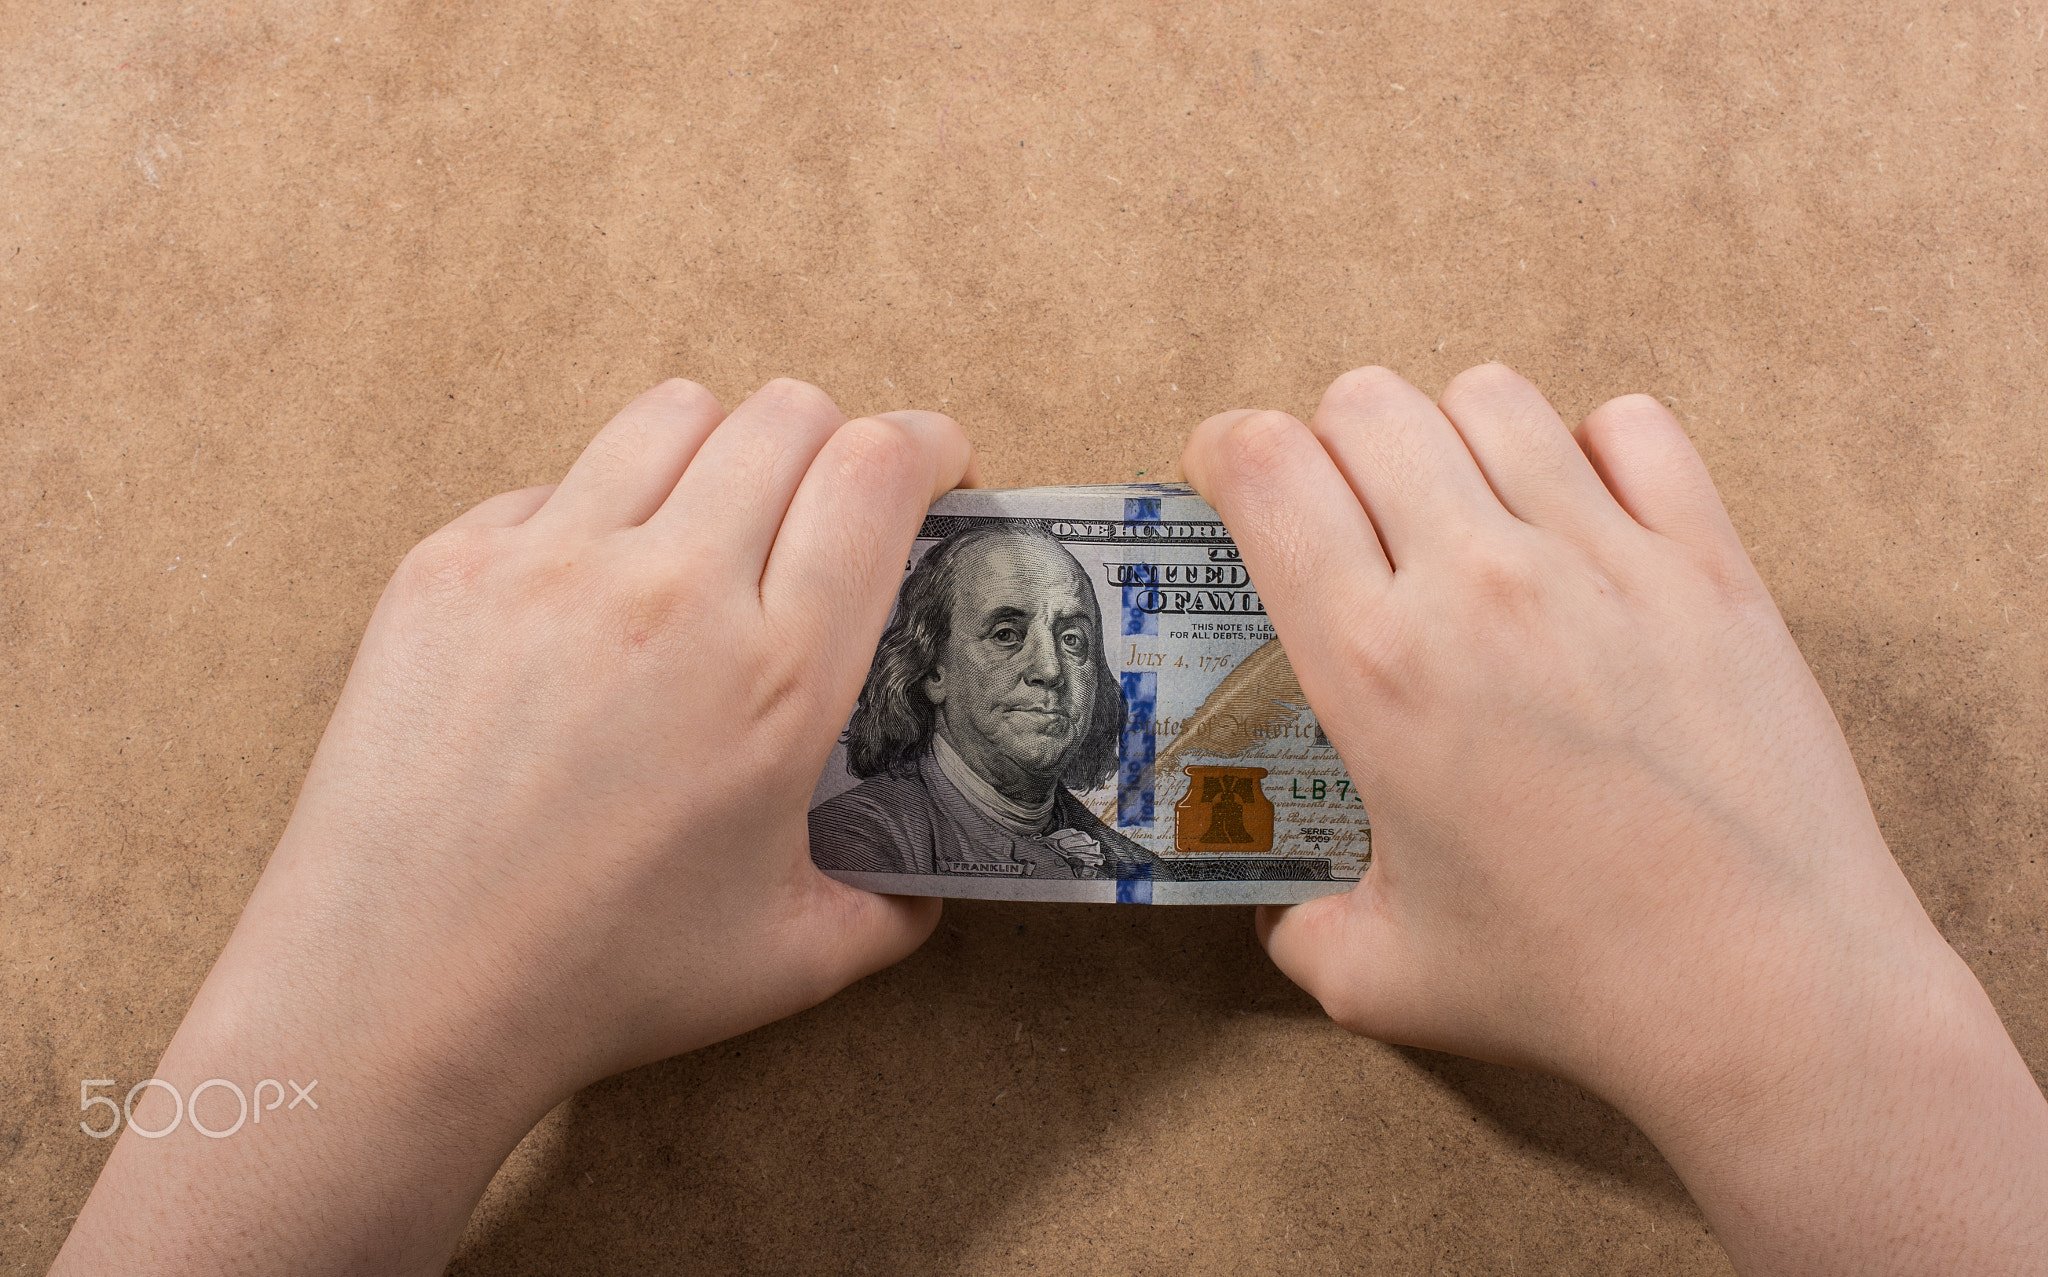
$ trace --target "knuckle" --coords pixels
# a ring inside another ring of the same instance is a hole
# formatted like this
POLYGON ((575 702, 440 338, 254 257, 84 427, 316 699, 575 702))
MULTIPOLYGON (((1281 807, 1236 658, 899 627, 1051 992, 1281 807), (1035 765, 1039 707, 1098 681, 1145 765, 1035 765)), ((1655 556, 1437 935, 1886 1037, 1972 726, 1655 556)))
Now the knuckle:
POLYGON ((1663 404, 1647 393, 1637 392, 1616 397, 1603 403, 1597 410, 1603 413, 1614 413, 1651 416, 1662 418, 1670 415, 1663 404))
POLYGON ((921 451, 918 441, 908 429, 898 423, 875 417, 863 417, 849 423, 838 431, 839 457, 839 477, 851 480, 901 474, 913 468, 919 460, 921 451))
POLYGON ((1486 363, 1468 369, 1458 374, 1447 383, 1440 398, 1442 402, 1467 401, 1490 403, 1522 400, 1533 390, 1533 386, 1513 370, 1500 363, 1486 363))
POLYGON ((1407 390, 1408 384, 1400 375, 1385 367, 1373 365, 1351 370, 1339 376, 1332 384, 1329 395, 1349 399, 1376 399, 1407 390))
POLYGON ((1700 540, 1710 542, 1692 554, 1692 559, 1712 598, 1719 606, 1740 613, 1764 610, 1775 614, 1775 604, 1747 557, 1738 551, 1711 544, 1709 538, 1703 535, 1700 540))
POLYGON ((794 378, 776 378, 766 384, 760 392, 792 411, 811 416, 836 415, 838 410, 830 396, 814 385, 794 378))
POLYGON ((1547 571, 1526 548, 1509 539, 1491 537, 1485 545, 1471 549, 1463 556, 1459 568, 1459 579, 1474 610, 1484 615, 1513 618, 1526 616, 1539 606, 1546 593, 1547 571))
POLYGON ((430 603, 442 603, 472 594, 497 557, 494 541, 484 530, 461 527, 444 528, 419 543, 406 555, 394 577, 394 586, 404 597, 430 603))
POLYGON ((629 472, 635 468, 647 449, 650 431, 645 420, 630 418, 614 422, 596 435, 586 447, 580 461, 585 469, 601 476, 609 476, 629 472))
POLYGON ((878 415, 883 419, 902 424, 917 423, 927 430, 939 432, 963 432, 956 419, 945 413, 919 409, 900 409, 878 415))
POLYGON ((643 397, 658 404, 686 411, 719 410, 721 406, 711 391, 700 383, 681 378, 670 378, 651 388, 643 397))
POLYGON ((1302 428, 1290 415, 1277 411, 1267 410, 1249 414, 1227 427, 1218 446, 1219 456, 1228 470, 1254 480, 1273 476, 1286 470, 1286 460, 1298 443, 1298 433, 1302 428))
POLYGON ((666 653, 685 643, 704 606, 700 591, 691 577, 664 564, 620 571, 610 591, 613 633, 620 650, 630 654, 639 652, 666 653))

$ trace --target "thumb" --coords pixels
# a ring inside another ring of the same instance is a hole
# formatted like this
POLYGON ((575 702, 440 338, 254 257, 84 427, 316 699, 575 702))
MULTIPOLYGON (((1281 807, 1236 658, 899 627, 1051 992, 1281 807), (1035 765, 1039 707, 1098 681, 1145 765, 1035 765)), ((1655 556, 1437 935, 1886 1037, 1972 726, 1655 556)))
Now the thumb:
POLYGON ((813 869, 813 912, 807 925, 810 943, 815 945, 815 1001, 821 1001, 865 976, 900 961, 922 945, 939 923, 943 903, 935 898, 878 894, 843 884, 813 869))
POLYGON ((1408 970, 1398 921, 1387 909, 1378 880, 1370 870, 1353 890, 1293 905, 1260 907, 1256 923, 1259 939, 1279 970, 1317 1000, 1336 1023, 1354 1033, 1386 1041, 1409 1041, 1413 1026, 1405 1008, 1408 970))

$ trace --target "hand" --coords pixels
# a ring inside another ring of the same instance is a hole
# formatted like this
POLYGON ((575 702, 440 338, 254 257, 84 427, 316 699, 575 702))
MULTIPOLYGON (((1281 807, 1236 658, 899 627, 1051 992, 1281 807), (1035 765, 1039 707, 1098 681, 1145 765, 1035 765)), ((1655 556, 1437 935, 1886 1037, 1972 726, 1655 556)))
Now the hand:
POLYGON ((124 1271, 439 1271, 492 1171, 524 1131, 559 1100, 595 1079, 745 1031, 810 1005, 913 950, 937 923, 938 902, 871 895, 827 879, 810 864, 804 812, 834 737, 850 712, 926 506, 969 472, 969 445, 949 418, 911 411, 848 422, 815 387, 778 380, 727 415, 703 387, 672 381, 638 398, 597 436, 560 485, 505 494, 468 511, 408 554, 378 605, 280 845, 158 1073, 184 1085, 217 1075, 319 1077, 325 1084, 318 1119, 255 1128, 228 1141, 123 1138, 57 1265, 124 1271))
POLYGON ((1558 1073, 1617 1103, 1660 1144, 1701 1201, 1739 1265, 1753 1271, 2015 1271, 2048 1253, 2048 1107, 1973 978, 1931 924, 1884 846, 1842 735, 1679 425, 1648 397, 1617 399, 1594 412, 1574 436, 1531 384, 1492 365, 1456 377, 1436 404, 1386 370, 1361 369, 1334 383, 1308 426, 1280 413, 1231 412, 1202 424, 1186 450, 1185 472, 1228 522, 1314 709, 1358 786, 1374 825, 1375 865, 1352 893, 1261 914, 1261 933, 1274 960, 1354 1032, 1558 1073))

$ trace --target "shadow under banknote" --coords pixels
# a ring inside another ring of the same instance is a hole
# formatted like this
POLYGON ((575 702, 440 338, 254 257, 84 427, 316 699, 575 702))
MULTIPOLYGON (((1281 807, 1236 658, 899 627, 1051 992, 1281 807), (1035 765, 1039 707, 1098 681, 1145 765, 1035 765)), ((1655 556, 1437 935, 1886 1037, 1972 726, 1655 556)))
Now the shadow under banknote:
MULTIPOLYGON (((1348 1038, 1264 959, 1245 909, 1142 910, 1056 909, 1007 902, 959 901, 920 952, 807 1013, 689 1055, 649 1066, 589 1088, 556 1113, 486 1195, 451 1272, 504 1274, 637 1271, 949 1273, 1024 1203, 1087 1165, 1114 1161, 1190 1088, 1245 1071, 1249 1096, 1298 1085, 1297 1065, 1241 1050, 1245 1033, 1309 1034, 1348 1050, 1348 1038)), ((1056 1200, 1037 1209, 1080 1212, 1087 1202, 1056 1200)), ((1148 1214, 1127 1206, 1130 1227, 1150 1227, 1148 1214)))

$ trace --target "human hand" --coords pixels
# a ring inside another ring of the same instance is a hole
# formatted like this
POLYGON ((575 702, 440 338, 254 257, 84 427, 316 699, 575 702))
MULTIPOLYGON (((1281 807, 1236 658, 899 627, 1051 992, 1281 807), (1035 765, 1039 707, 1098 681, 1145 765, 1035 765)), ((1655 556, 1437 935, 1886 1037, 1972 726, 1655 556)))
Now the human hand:
POLYGON ((525 1130, 559 1100, 596 1078, 731 1036, 808 1006, 917 947, 937 922, 938 902, 869 894, 825 878, 809 861, 804 811, 835 736, 850 712, 926 506, 970 471, 969 445, 951 419, 912 411, 848 422, 817 388, 778 380, 727 414, 703 387, 671 381, 634 400, 588 447, 559 486, 509 493, 476 506, 409 553, 377 606, 282 841, 157 1076, 293 1074, 325 1080, 326 1109, 296 1126, 296 1148, 276 1126, 204 1151, 193 1141, 123 1139, 59 1262, 89 1267, 119 1253, 122 1271, 292 1270, 439 1270, 492 1170, 525 1130), (268 1186, 282 1176, 312 1213, 295 1215, 268 1186), (194 1211, 195 1194, 232 1203, 226 1211, 194 1211), (212 1153, 201 1176, 178 1159, 212 1153))
POLYGON ((1534 386, 1491 365, 1454 378, 1437 405, 1385 369, 1361 369, 1335 382, 1307 427, 1280 413, 1231 412, 1205 422, 1188 445, 1185 472, 1228 522, 1308 697, 1356 783, 1374 822, 1374 866, 1352 893, 1261 914, 1261 931, 1273 959, 1348 1028, 1370 1036, 1540 1069, 1574 1079, 1621 1107, 1661 1145, 1715 1221, 1738 1264, 1760 1271, 1873 1271, 1856 1258, 1881 1244, 1887 1266, 1933 1257, 1959 1271, 2013 1271, 2024 1242, 2048 1252, 2048 1109, 1974 979, 1933 927, 1884 846, 1841 732, 1679 426, 1655 401, 1636 395, 1598 408, 1573 437, 1534 386))

